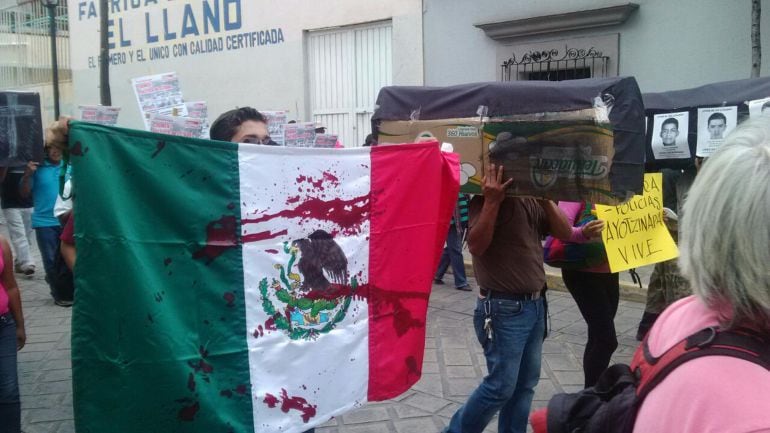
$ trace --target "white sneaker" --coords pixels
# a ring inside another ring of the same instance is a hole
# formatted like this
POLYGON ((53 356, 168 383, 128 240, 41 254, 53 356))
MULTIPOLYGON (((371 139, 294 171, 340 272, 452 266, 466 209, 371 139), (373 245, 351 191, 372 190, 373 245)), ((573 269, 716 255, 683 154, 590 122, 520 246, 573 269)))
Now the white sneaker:
POLYGON ((26 276, 30 277, 34 275, 35 271, 35 267, 34 263, 29 265, 21 266, 20 268, 22 273, 26 276))

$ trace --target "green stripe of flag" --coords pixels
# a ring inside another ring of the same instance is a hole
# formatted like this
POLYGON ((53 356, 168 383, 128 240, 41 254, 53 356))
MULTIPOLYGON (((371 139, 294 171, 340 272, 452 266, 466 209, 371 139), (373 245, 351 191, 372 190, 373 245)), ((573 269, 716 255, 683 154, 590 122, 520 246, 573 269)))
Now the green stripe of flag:
POLYGON ((75 122, 70 128, 75 203, 77 260, 76 273, 76 298, 72 326, 73 383, 76 427, 79 432, 244 432, 253 430, 246 333, 241 247, 201 250, 207 239, 207 228, 215 235, 240 236, 240 211, 237 145, 124 130, 75 122), (199 251, 222 254, 209 263, 205 255, 194 258, 199 251), (214 221, 229 222, 226 227, 214 221))

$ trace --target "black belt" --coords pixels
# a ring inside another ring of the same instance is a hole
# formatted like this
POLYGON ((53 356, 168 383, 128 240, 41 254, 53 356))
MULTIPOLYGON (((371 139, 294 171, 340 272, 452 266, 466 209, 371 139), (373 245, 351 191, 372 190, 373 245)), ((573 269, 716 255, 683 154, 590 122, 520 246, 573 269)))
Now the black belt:
POLYGON ((519 301, 526 301, 539 299, 541 296, 541 291, 530 293, 519 294, 517 293, 510 293, 491 290, 487 290, 485 291, 481 291, 481 295, 493 299, 501 299, 519 301))
POLYGON ((9 310, 9 312, 2 314, 0 314, 0 322, 6 323, 13 319, 12 313, 9 310))

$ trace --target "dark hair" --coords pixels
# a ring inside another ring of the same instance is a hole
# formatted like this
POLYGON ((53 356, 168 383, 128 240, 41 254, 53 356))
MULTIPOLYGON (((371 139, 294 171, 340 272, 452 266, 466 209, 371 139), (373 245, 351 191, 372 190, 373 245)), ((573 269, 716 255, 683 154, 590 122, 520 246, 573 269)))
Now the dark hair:
POLYGON ((241 124, 247 121, 253 121, 267 123, 265 117, 255 109, 251 107, 242 107, 225 112, 216 119, 211 126, 210 131, 210 137, 212 140, 225 141, 229 141, 236 135, 237 131, 241 124))
POLYGON ((723 113, 719 112, 715 112, 709 116, 707 123, 707 126, 713 120, 720 120, 720 119, 726 124, 727 124, 727 120, 725 115, 723 113))
POLYGON ((761 109, 770 108, 770 101, 766 102, 762 105, 761 109))
POLYGON ((368 147, 373 145, 377 145, 377 141, 373 134, 368 134, 365 139, 365 143, 363 145, 364 147, 368 147))
POLYGON ((661 128, 662 129, 668 124, 673 124, 678 130, 679 124, 679 123, 677 119, 675 118, 668 118, 662 123, 661 128))

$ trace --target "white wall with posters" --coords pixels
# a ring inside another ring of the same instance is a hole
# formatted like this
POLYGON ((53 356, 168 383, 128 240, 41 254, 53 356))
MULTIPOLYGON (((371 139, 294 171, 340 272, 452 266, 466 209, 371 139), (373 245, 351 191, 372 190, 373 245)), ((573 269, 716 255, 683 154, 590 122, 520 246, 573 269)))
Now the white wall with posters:
MULTIPOLYGON (((498 59, 503 52, 509 55, 517 48, 519 57, 528 46, 538 50, 558 49, 562 55, 565 47, 587 50, 591 48, 612 53, 610 62, 616 62, 617 74, 635 76, 643 92, 656 92, 688 88, 715 82, 749 78, 751 66, 751 42, 750 38, 751 2, 747 0, 631 0, 640 7, 622 24, 609 26, 534 35, 499 41, 492 39, 474 25, 561 14, 627 4, 627 0, 507 0, 425 0, 424 30, 426 85, 447 85, 471 82, 500 80, 501 68, 498 59), (614 47, 605 47, 603 42, 591 40, 610 35, 616 36, 614 47)), ((763 58, 762 77, 770 73, 770 4, 770 0, 762 0, 762 36, 763 58)))
MULTIPOLYGON (((392 28, 391 46, 393 62, 392 84, 419 85, 423 84, 422 5, 421 0, 368 0, 364 3, 351 0, 318 1, 308 0, 274 1, 259 0, 110 0, 111 77, 112 105, 123 107, 119 124, 137 128, 143 126, 130 80, 135 77, 175 71, 179 76, 185 100, 208 102, 211 120, 226 109, 248 105, 265 110, 289 109, 291 118, 310 120, 308 57, 307 48, 308 31, 389 21, 392 28)), ((98 0, 69 0, 70 35, 75 105, 99 103, 98 70, 99 40, 98 0)))

